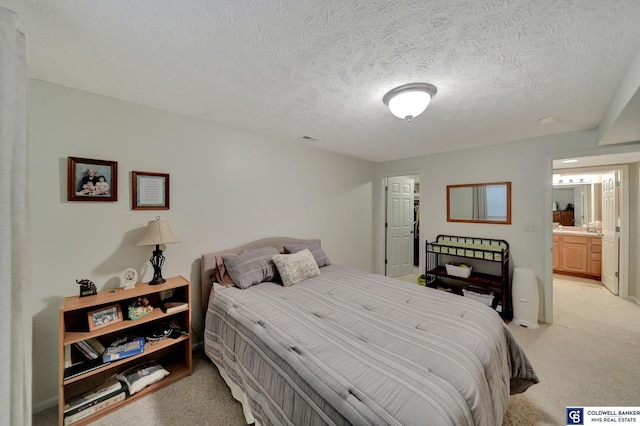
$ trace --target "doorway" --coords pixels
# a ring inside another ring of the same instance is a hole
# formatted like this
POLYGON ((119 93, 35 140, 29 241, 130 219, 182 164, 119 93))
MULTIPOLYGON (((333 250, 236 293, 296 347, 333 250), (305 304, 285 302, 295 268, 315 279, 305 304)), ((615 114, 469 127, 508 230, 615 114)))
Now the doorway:
POLYGON ((613 295, 618 295, 619 259, 620 240, 619 236, 620 222, 619 195, 621 170, 613 169, 601 172, 589 170, 574 171, 566 170, 554 170, 552 196, 553 203, 554 281, 556 274, 586 278, 606 287, 613 295))
POLYGON ((419 175, 402 175, 400 176, 392 176, 383 178, 384 196, 384 274, 389 277, 398 277, 419 274, 419 221, 420 215, 419 211, 420 201, 419 190, 420 186, 419 175))
MULTIPOLYGON (((625 298, 628 297, 629 259, 629 241, 637 236, 630 234, 630 204, 629 193, 632 182, 629 177, 629 167, 625 163, 634 162, 628 154, 635 155, 639 153, 624 153, 579 158, 576 166, 563 165, 568 159, 554 160, 552 169, 554 184, 560 174, 565 184, 581 187, 582 198, 576 195, 574 203, 578 203, 581 198, 586 204, 580 207, 584 210, 574 219, 585 231, 595 224, 602 225, 597 229, 591 229, 603 236, 601 280, 594 280, 593 283, 600 285, 611 294, 625 298), (594 178, 594 185, 587 187, 586 180, 594 178), (603 184, 608 186, 608 191, 602 191, 603 184), (606 287, 601 283, 607 281, 606 287)), ((549 270, 545 286, 545 294, 551 295, 545 301, 545 322, 553 322, 553 282, 556 277, 562 279, 549 270)), ((557 253, 553 252, 553 263, 556 263, 557 253)), ((552 205, 554 209, 558 207, 554 201, 552 205)), ((576 162, 575 156, 570 160, 576 162)), ((591 254, 595 260, 597 255, 591 254)))

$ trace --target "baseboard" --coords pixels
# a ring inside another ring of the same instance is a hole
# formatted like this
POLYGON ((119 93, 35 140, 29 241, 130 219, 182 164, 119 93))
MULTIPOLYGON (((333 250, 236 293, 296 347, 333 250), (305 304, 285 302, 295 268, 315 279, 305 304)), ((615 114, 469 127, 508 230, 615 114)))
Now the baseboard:
POLYGON ((202 341, 198 341, 200 342, 192 343, 192 352, 198 351, 199 350, 203 348, 203 343, 202 341))
POLYGON ((58 397, 56 396, 50 398, 46 400, 33 405, 32 410, 32 414, 35 414, 50 408, 52 407, 56 407, 58 403, 58 397))
POLYGON ((638 297, 632 296, 628 296, 626 299, 630 300, 634 302, 638 305, 640 305, 640 299, 636 298, 638 297))

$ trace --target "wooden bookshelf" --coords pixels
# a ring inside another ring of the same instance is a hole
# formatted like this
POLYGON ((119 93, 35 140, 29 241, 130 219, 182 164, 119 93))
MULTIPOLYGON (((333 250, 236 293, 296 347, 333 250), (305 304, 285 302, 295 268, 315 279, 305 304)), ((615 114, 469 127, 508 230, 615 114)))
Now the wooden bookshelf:
POLYGON ((72 425, 85 425, 119 408, 191 374, 192 370, 191 339, 191 299, 190 282, 181 276, 169 278, 164 284, 151 286, 146 283, 138 284, 132 290, 117 289, 103 291, 91 296, 65 298, 60 309, 59 324, 59 425, 64 425, 64 408, 65 402, 101 384, 109 377, 141 363, 152 360, 161 364, 170 374, 161 380, 115 404, 78 421, 72 425), (188 334, 175 339, 169 338, 146 342, 144 352, 133 356, 112 362, 70 378, 65 378, 65 346, 95 337, 106 347, 115 339, 130 334, 137 335, 153 326, 169 320, 176 320, 188 334), (89 331, 88 312, 117 304, 121 306, 124 320, 89 331), (140 297, 146 297, 154 308, 152 312, 136 320, 129 320, 127 314, 127 304, 140 297), (166 314, 159 307, 160 293, 171 290, 178 298, 188 303, 186 308, 166 314))

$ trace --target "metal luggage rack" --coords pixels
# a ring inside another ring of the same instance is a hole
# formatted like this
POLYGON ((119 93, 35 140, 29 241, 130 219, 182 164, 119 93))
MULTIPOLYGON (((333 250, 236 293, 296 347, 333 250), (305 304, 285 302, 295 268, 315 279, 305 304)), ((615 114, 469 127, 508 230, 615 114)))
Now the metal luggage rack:
POLYGON ((462 288, 471 285, 492 290, 497 293, 492 306, 495 309, 499 310, 503 318, 510 319, 512 315, 512 309, 511 292, 509 276, 509 244, 505 240, 473 237, 446 235, 438 235, 435 241, 426 243, 426 254, 425 277, 427 286, 436 288, 441 286, 450 288, 456 293, 462 295, 462 288), (454 276, 447 273, 446 263, 456 258, 463 259, 473 259, 468 263, 491 262, 499 264, 500 271, 496 274, 474 271, 467 277, 454 276), (459 286, 449 285, 452 281, 456 282, 459 286), (478 246, 485 246, 488 248, 476 247, 478 246))

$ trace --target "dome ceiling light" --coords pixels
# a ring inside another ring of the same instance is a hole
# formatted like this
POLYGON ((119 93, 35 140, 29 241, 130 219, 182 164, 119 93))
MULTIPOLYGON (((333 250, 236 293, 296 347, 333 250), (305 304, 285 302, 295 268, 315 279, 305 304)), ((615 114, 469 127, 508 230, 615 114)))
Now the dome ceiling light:
POLYGON ((383 98, 384 104, 388 106, 392 114, 399 118, 409 121, 422 113, 427 107, 432 97, 437 93, 437 89, 434 85, 426 83, 411 83, 394 88, 386 93, 383 98))
POLYGON ((558 121, 558 117, 556 116, 548 116, 550 117, 546 117, 539 119, 539 123, 543 125, 553 124, 557 122, 558 121))

